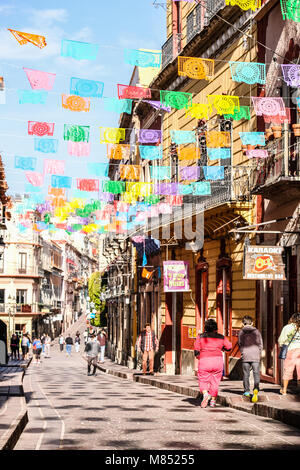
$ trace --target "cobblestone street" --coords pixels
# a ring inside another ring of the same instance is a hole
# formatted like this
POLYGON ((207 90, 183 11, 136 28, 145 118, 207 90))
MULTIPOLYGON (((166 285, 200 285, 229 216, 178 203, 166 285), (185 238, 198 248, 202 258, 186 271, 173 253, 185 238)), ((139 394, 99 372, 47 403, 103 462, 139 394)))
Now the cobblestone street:
POLYGON ((87 376, 86 363, 80 353, 72 352, 71 359, 57 350, 57 346, 52 346, 51 358, 44 358, 39 366, 31 363, 24 378, 24 387, 28 408, 29 421, 16 446, 15 450, 56 450, 60 449, 123 450, 141 449, 170 450, 268 450, 288 449, 300 450, 300 431, 292 427, 273 420, 252 415, 234 409, 218 406, 214 409, 201 409, 199 400, 119 378, 97 371, 97 377, 87 376))

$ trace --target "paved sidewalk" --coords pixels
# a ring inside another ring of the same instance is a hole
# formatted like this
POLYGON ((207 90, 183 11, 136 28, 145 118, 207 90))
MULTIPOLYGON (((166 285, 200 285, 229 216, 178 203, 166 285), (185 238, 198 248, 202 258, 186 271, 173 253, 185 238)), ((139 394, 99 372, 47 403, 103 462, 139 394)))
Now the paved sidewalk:
MULTIPOLYGON (((300 429, 300 388, 292 390, 295 393, 290 393, 286 396, 281 396, 279 393, 280 386, 268 383, 261 383, 261 390, 259 394, 259 401, 254 404, 248 399, 242 396, 242 382, 238 381, 222 380, 217 401, 219 404, 257 415, 277 420, 300 429)), ((106 358, 104 364, 98 364, 98 368, 102 371, 111 375, 141 383, 151 385, 166 390, 195 398, 200 398, 197 376, 168 375, 157 373, 153 376, 148 375, 144 376, 140 371, 130 369, 125 366, 119 365, 106 358)))
POLYGON ((23 389, 23 379, 26 369, 31 361, 11 361, 6 365, 0 366, 0 450, 8 450, 12 449, 17 441, 28 421, 27 410, 23 389))

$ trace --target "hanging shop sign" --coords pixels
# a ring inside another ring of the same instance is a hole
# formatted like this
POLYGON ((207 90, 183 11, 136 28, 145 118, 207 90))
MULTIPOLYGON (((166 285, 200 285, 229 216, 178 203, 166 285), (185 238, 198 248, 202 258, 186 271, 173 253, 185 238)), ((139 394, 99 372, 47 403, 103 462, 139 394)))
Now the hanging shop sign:
POLYGON ((285 265, 283 261, 282 255, 284 248, 279 246, 245 246, 244 257, 244 272, 243 279, 274 280, 286 280, 285 269, 285 265))
POLYGON ((189 283, 189 263, 184 261, 163 261, 164 281, 164 292, 185 292, 190 290, 189 283))

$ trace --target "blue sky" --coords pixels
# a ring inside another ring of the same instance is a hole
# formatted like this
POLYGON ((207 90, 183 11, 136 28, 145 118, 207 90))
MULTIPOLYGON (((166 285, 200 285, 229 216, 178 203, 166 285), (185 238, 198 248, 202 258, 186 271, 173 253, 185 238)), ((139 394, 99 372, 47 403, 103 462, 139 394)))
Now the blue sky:
MULTIPOLYGON (((77 113, 61 108, 61 93, 69 93, 71 76, 104 81, 104 97, 117 97, 117 83, 128 84, 132 73, 132 66, 125 64, 123 58, 124 48, 137 48, 160 49, 166 38, 165 15, 164 9, 153 5, 154 0, 116 0, 110 1, 88 0, 84 2, 76 0, 53 0, 49 3, 32 0, 4 1, 0 5, 0 76, 4 76, 6 91, 6 104, 0 105, 0 150, 4 162, 10 194, 24 191, 24 185, 27 181, 23 171, 14 169, 14 155, 38 157, 37 171, 42 172, 43 160, 47 158, 66 160, 66 168, 65 175, 75 177, 89 177, 85 166, 89 162, 106 161, 106 147, 99 142, 99 126, 114 127, 118 125, 118 114, 104 111, 101 99, 91 99, 91 111, 87 113, 77 113), (47 104, 25 105, 18 104, 18 89, 31 89, 23 67, 57 74, 53 90, 48 93, 47 104), (63 138, 63 128, 64 124, 91 125, 91 157, 70 157, 67 152, 67 145, 63 138), (37 121, 56 122, 54 137, 59 139, 59 149, 57 154, 43 154, 34 151, 34 137, 28 135, 27 128, 28 120, 37 121), (61 39, 66 39, 94 43, 100 45, 97 61, 77 60, 60 56, 61 39), (31 44, 21 46, 6 28, 42 35, 46 37, 47 47, 40 49, 31 44)), ((50 180, 49 175, 45 182, 45 190, 50 180)))

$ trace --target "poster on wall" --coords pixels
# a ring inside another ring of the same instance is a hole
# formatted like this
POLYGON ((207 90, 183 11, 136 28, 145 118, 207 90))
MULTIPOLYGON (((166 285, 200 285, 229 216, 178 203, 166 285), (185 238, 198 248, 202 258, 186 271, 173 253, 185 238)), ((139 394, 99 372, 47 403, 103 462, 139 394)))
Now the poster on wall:
POLYGON ((251 246, 245 246, 244 259, 244 270, 243 277, 244 279, 263 280, 286 280, 285 271, 285 267, 282 256, 284 248, 279 246, 258 246, 255 245, 251 246))
POLYGON ((184 261, 163 261, 164 283, 164 292, 186 292, 190 290, 189 283, 189 263, 184 261))

